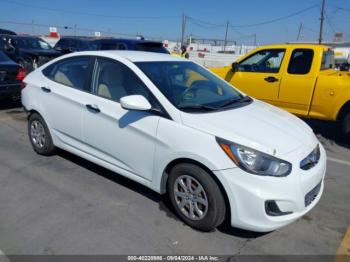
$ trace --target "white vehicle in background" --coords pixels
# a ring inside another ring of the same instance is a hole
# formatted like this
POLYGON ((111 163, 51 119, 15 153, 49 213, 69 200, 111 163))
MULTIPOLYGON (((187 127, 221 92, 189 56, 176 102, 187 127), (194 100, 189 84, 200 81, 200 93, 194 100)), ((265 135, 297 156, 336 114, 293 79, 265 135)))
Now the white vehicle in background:
POLYGON ((212 230, 228 218, 234 227, 263 232, 270 231, 291 223, 311 210, 320 199, 323 191, 326 166, 326 152, 310 128, 302 121, 290 114, 267 104, 248 97, 202 67, 190 61, 162 54, 128 51, 95 51, 69 54, 49 62, 27 76, 25 80, 26 86, 22 92, 22 102, 28 114, 28 132, 31 144, 38 154, 47 155, 53 154, 56 147, 66 150, 138 182, 162 194, 167 193, 179 217, 190 226, 205 231, 212 230))
POLYGON ((334 48, 335 60, 336 66, 342 71, 349 71, 350 67, 350 47, 336 47, 334 48))

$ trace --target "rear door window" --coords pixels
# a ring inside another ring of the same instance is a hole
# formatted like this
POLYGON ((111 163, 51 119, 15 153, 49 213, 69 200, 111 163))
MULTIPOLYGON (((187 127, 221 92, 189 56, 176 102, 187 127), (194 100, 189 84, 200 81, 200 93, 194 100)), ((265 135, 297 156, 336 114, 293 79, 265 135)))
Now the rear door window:
POLYGON ((125 96, 132 95, 142 95, 152 103, 154 99, 153 95, 139 78, 133 71, 123 64, 119 62, 108 59, 102 58, 97 58, 94 67, 94 71, 93 75, 92 86, 93 93, 101 97, 109 99, 119 103, 120 98, 125 96))
POLYGON ((309 73, 312 65, 314 55, 314 51, 311 49, 295 49, 292 53, 291 58, 289 62, 288 69, 288 74, 304 75, 309 73))
POLYGON ((80 90, 89 91, 85 89, 86 83, 88 76, 88 71, 90 62, 90 58, 86 56, 80 57, 69 58, 59 62, 53 64, 43 70, 43 74, 50 79, 58 83, 80 90))

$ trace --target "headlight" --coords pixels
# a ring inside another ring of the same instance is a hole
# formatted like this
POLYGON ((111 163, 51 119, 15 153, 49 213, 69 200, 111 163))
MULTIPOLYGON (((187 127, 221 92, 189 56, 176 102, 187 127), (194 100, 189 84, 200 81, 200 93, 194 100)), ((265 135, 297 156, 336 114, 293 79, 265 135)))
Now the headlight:
POLYGON ((224 140, 225 139, 216 138, 216 139, 220 146, 233 162, 239 167, 245 171, 255 175, 268 176, 282 177, 286 176, 291 173, 292 165, 288 162, 264 153, 235 143, 224 140))

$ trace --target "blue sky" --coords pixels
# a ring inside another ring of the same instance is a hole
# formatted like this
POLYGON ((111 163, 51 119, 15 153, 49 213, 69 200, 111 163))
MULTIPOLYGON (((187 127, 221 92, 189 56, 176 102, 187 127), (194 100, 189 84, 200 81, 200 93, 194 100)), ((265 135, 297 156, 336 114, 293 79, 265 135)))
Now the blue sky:
MULTIPOLYGON (((134 35, 138 33, 148 37, 168 39, 179 39, 181 32, 181 16, 183 12, 189 17, 186 28, 186 36, 191 34, 195 37, 224 39, 225 31, 224 25, 228 20, 230 25, 238 27, 230 27, 227 38, 248 44, 253 43, 255 33, 259 44, 284 42, 296 40, 299 25, 303 22, 303 28, 301 34, 301 40, 308 41, 317 40, 318 36, 320 5, 322 0, 214 0, 177 0, 173 1, 157 0, 66 0, 51 1, 43 0, 0 0, 0 28, 12 29, 20 33, 48 33, 47 25, 58 26, 67 26, 69 29, 60 29, 60 34, 73 34, 73 28, 76 24, 77 34, 91 35, 95 31, 101 31, 134 35), (263 25, 247 27, 243 26, 273 20, 308 8, 308 10, 290 18, 263 25), (4 23, 8 22, 25 23, 29 24, 33 22, 43 26, 36 26, 4 23)), ((350 41, 350 0, 327 0, 325 30, 324 38, 329 41, 337 30, 343 32, 350 41)))

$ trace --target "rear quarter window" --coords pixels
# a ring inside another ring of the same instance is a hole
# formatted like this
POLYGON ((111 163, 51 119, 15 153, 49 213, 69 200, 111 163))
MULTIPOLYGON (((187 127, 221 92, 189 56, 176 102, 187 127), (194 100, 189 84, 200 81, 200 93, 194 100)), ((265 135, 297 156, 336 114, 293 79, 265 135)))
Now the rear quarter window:
POLYGON ((323 53, 321 66, 321 70, 333 69, 332 68, 334 67, 335 61, 334 55, 334 51, 328 50, 330 51, 324 51, 323 53))
POLYGON ((42 73, 48 78, 53 81, 63 85, 71 87, 80 90, 88 91, 84 89, 88 76, 88 70, 90 62, 90 57, 83 56, 79 57, 68 58, 57 62, 49 66, 42 70, 42 73))

